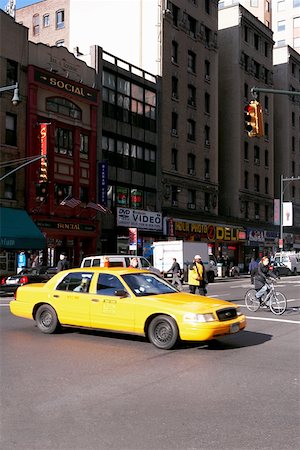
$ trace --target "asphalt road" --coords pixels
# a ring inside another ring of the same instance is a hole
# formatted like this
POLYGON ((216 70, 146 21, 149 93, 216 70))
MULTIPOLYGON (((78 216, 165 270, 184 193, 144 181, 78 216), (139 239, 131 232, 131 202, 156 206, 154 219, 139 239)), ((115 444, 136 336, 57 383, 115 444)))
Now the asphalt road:
MULTIPOLYGON (((290 277, 280 281, 278 288, 287 294, 289 309, 283 316, 276 317, 269 311, 261 310, 256 313, 247 312, 248 322, 247 329, 239 334, 223 338, 211 344, 180 345, 173 351, 160 351, 142 338, 91 331, 69 329, 55 335, 45 335, 39 332, 33 322, 12 316, 7 305, 9 300, 1 297, 0 306, 1 378, 0 382, 1 416, 1 448, 24 450, 133 450, 252 449, 293 450, 299 448, 299 413, 300 409, 299 368, 300 277, 290 277)), ((247 279, 213 283, 209 287, 209 294, 238 302, 243 309, 243 295, 250 286, 247 279)))

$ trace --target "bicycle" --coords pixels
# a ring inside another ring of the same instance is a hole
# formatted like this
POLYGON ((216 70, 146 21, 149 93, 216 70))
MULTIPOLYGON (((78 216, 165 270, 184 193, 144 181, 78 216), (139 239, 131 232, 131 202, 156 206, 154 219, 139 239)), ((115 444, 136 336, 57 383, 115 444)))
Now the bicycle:
POLYGON ((284 294, 280 292, 275 290, 274 281, 270 281, 266 283, 268 286, 268 290, 260 299, 256 298, 256 293, 257 291, 253 288, 247 291, 244 298, 247 309, 253 312, 257 311, 261 307, 265 306, 269 307, 272 313, 276 315, 281 315, 286 311, 287 307, 287 300, 284 294))

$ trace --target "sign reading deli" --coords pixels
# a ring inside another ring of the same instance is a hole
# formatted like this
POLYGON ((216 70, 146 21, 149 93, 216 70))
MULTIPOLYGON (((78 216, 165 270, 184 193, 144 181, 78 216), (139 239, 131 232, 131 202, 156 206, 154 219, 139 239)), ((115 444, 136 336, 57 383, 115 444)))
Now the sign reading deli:
POLYGON ((187 237, 187 236, 205 240, 212 241, 244 241, 246 238, 246 233, 244 229, 235 227, 222 225, 208 224, 196 222, 179 221, 173 220, 174 235, 177 237, 187 237))
POLYGON ((74 95, 89 101, 96 103, 97 101, 97 91, 80 84, 68 79, 65 79, 51 73, 46 72, 42 72, 39 70, 35 70, 34 75, 35 82, 36 81, 64 92, 70 94, 70 93, 74 95))

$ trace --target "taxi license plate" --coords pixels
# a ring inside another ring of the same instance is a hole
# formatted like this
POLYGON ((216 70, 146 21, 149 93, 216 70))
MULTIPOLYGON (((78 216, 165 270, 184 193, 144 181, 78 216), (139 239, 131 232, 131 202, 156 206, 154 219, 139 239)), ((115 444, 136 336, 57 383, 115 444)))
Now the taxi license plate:
POLYGON ((18 280, 16 279, 11 279, 13 280, 7 279, 6 282, 6 284, 17 284, 18 282, 18 280))
POLYGON ((230 333, 234 333, 238 332, 240 328, 239 329, 239 324, 238 323, 230 325, 230 333))

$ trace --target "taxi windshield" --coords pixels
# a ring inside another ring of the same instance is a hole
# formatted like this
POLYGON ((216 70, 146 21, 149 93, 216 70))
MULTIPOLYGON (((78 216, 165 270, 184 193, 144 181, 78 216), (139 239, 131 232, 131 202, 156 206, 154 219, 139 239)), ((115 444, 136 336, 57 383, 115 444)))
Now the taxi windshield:
POLYGON ((127 274, 122 277, 128 286, 133 292, 137 296, 139 297, 151 295, 170 294, 178 292, 176 288, 154 274, 145 274, 147 273, 138 274, 127 274))

